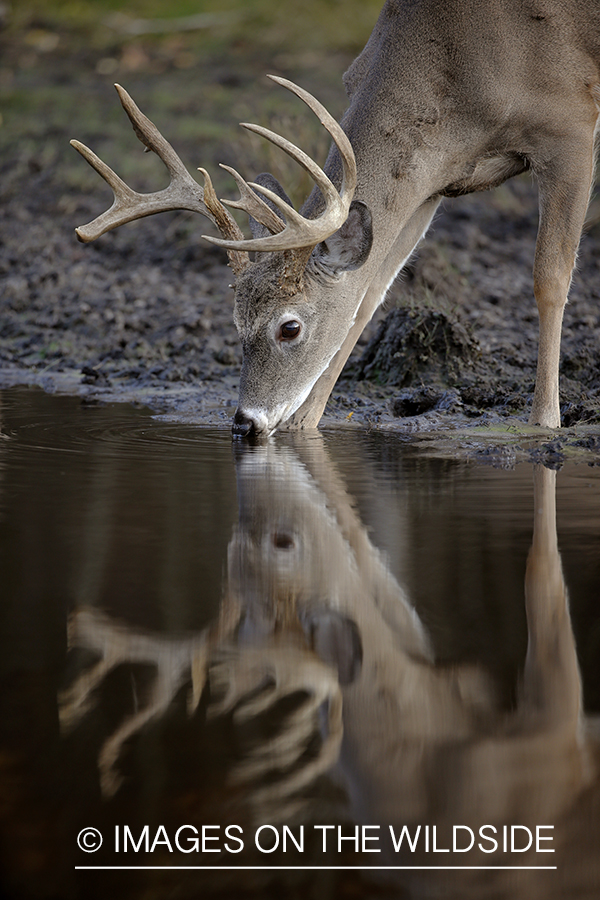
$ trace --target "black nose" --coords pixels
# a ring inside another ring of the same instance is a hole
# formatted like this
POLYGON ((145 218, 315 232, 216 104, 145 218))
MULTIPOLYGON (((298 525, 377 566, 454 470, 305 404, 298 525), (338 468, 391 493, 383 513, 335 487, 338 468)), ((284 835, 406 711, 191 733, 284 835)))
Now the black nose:
POLYGON ((238 410, 237 410, 234 417, 232 427, 232 433, 234 438, 254 437, 255 432, 254 422, 238 410))

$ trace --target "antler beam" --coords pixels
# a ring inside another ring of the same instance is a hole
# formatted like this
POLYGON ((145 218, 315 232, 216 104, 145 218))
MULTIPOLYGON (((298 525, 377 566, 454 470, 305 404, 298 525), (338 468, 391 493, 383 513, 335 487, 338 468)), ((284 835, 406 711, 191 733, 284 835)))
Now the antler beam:
MULTIPOLYGON (((240 241, 220 239, 204 235, 206 240, 230 250, 260 251, 264 252, 312 247, 329 237, 342 226, 348 215, 357 182, 357 170, 355 156, 349 140, 341 127, 322 105, 309 93, 292 82, 278 76, 268 75, 270 79, 294 93, 314 112, 331 136, 339 151, 342 163, 342 184, 339 192, 321 168, 304 152, 288 140, 261 126, 246 123, 242 123, 243 127, 265 138, 283 150, 304 168, 311 176, 322 193, 325 200, 325 209, 317 219, 305 219, 276 194, 267 188, 255 183, 245 183, 246 192, 240 187, 242 197, 240 201, 222 201, 226 205, 250 211, 247 196, 251 189, 268 198, 285 217, 286 225, 280 232, 266 237, 240 241)), ((244 179, 232 172, 239 184, 244 179)))

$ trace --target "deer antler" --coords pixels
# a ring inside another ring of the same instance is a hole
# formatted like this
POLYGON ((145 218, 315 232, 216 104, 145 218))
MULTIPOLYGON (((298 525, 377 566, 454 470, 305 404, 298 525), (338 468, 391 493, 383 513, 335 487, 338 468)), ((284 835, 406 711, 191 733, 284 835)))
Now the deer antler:
POLYGON ((265 187, 251 182, 247 184, 237 173, 228 168, 240 187, 241 201, 221 201, 228 206, 243 209, 274 231, 270 224, 260 219, 255 212, 255 201, 259 199, 252 191, 258 191, 270 200, 284 215, 286 224, 282 230, 267 237, 245 240, 221 239, 203 235, 206 240, 230 250, 263 251, 291 250, 312 247, 329 237, 343 225, 347 218, 357 181, 357 170, 355 156, 349 140, 341 127, 322 105, 309 93, 292 82, 278 76, 268 75, 272 80, 294 93, 315 113, 334 141, 340 153, 342 164, 342 184, 339 192, 321 168, 304 152, 285 138, 261 126, 246 123, 242 123, 243 127, 262 136, 285 151, 309 173, 321 191, 325 200, 325 210, 315 219, 306 219, 272 191, 265 187))
POLYGON ((341 127, 322 105, 309 93, 290 81, 276 76, 267 76, 298 96, 317 116, 336 144, 342 161, 342 184, 339 192, 322 169, 304 152, 285 138, 261 126, 243 123, 243 127, 262 136, 285 151, 311 175, 325 200, 325 209, 316 219, 306 219, 279 196, 268 188, 257 183, 247 183, 237 171, 228 166, 222 167, 234 177, 240 191, 240 199, 236 201, 218 201, 207 171, 200 169, 206 182, 204 189, 193 179, 176 153, 156 127, 139 109, 127 92, 119 84, 115 86, 122 104, 140 141, 159 156, 169 171, 171 178, 168 188, 152 193, 140 193, 133 190, 89 148, 74 139, 70 142, 113 190, 114 201, 110 209, 89 223, 76 229, 77 237, 84 242, 92 241, 109 230, 133 220, 164 211, 182 209, 198 212, 211 220, 222 234, 222 238, 203 235, 208 241, 227 249, 232 269, 239 274, 250 265, 248 251, 296 250, 300 252, 295 264, 299 271, 303 269, 308 251, 340 228, 347 218, 357 181, 356 160, 349 140, 341 127), (241 230, 222 204, 247 212, 270 231, 270 236, 246 240, 241 230), (283 219, 257 194, 263 194, 283 215, 283 219))
POLYGON ((237 183, 240 194, 240 201, 222 201, 231 207, 244 211, 270 230, 273 235, 284 231, 285 223, 262 199, 255 194, 251 187, 236 170, 231 167, 221 163, 220 167, 229 173, 237 183))
MULTIPOLYGON (((200 213, 211 220, 225 238, 238 244, 242 242, 244 237, 240 228, 218 200, 207 172, 201 168, 205 181, 204 189, 193 179, 172 147, 160 133, 156 127, 139 109, 125 89, 117 84, 115 88, 137 136, 147 149, 156 152, 167 168, 172 178, 168 187, 158 192, 144 194, 133 190, 90 149, 78 141, 72 139, 71 144, 113 189, 114 201, 110 209, 86 225, 76 229, 77 236, 83 243, 94 240, 107 231, 136 219, 164 211, 185 209, 200 213)), ((251 263, 243 247, 233 247, 229 253, 231 267, 238 274, 251 263)))

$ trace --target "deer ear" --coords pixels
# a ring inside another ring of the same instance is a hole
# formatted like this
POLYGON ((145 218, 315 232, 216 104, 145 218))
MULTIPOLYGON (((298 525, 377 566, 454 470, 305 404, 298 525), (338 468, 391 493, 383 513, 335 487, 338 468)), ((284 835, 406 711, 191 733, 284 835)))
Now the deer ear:
POLYGON ((360 635, 355 622, 347 617, 335 611, 325 610, 316 610, 306 615, 303 619, 302 624, 306 635, 312 648, 322 661, 334 667, 337 671, 340 684, 348 684, 354 681, 361 670, 363 653, 360 635))
POLYGON ((347 219, 343 225, 329 238, 318 245, 315 252, 318 256, 319 262, 335 273, 348 270, 353 270, 362 266, 368 257, 371 249, 373 237, 371 212, 363 201, 352 201, 347 219))
MULTIPOLYGON (((277 179, 269 173, 261 173, 255 179, 255 183, 267 188, 275 193, 290 206, 293 206, 292 202, 277 179)), ((271 236, 271 233, 267 227, 263 225, 251 216, 249 216, 249 224, 254 239, 271 236)), ((267 204, 277 215, 284 223, 281 213, 272 201, 260 194, 261 200, 267 204)))

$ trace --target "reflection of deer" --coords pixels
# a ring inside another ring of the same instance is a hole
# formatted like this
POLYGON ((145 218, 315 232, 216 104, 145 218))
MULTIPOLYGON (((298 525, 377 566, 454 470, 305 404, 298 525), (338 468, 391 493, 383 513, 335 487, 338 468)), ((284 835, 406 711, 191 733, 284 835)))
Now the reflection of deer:
MULTIPOLYGON (((230 589, 243 598, 247 627, 261 634, 301 625, 313 651, 336 668, 343 684, 344 739, 340 759, 356 820, 365 824, 408 825, 414 836, 417 825, 436 824, 441 835, 451 835, 453 824, 471 825, 475 831, 482 825, 553 825, 556 850, 572 841, 570 861, 577 860, 577 840, 590 847, 580 896, 600 879, 592 843, 600 836, 584 821, 577 823, 577 802, 585 804, 595 777, 592 755, 598 744, 590 740, 582 717, 580 680, 557 543, 554 493, 556 473, 540 467, 534 471, 534 534, 526 571, 526 607, 529 639, 527 656, 516 710, 507 713, 497 702, 493 686, 481 669, 474 666, 440 667, 433 664, 430 647, 421 624, 354 511, 348 494, 330 465, 320 441, 298 442, 304 464, 271 446, 242 455, 239 465, 240 526, 230 545, 230 589)), ((461 876, 461 896, 494 896, 507 874, 490 884, 476 871, 461 876)), ((448 854, 427 855, 422 844, 413 855, 379 857, 376 862, 418 864, 448 862, 448 854)), ((565 872, 565 856, 533 853, 510 857, 512 864, 544 865, 559 859, 565 872)), ((486 854, 477 850, 458 859, 466 864, 507 864, 505 854, 486 854)), ((523 896, 534 897, 541 883, 521 874, 523 896)), ((559 896, 565 896, 563 876, 555 884, 559 896)), ((552 884, 544 883, 543 896, 553 896, 552 884)), ((285 783, 278 788, 285 797, 285 783)))
MULTIPOLYGON (((95 691, 113 669, 123 664, 148 664, 157 669, 148 700, 128 716, 102 746, 98 761, 103 792, 112 795, 122 783, 116 764, 126 741, 166 711, 180 689, 191 681, 187 707, 190 714, 196 710, 209 674, 212 688, 208 714, 212 716, 233 711, 235 720, 241 723, 261 714, 281 696, 304 695, 304 701, 285 719, 285 735, 266 748, 262 746, 249 751, 244 762, 238 765, 235 775, 238 781, 253 781, 264 768, 263 759, 269 758, 273 769, 289 769, 321 727, 321 710, 327 705, 326 732, 318 756, 299 767, 293 776, 286 779, 286 790, 294 793, 337 762, 341 738, 341 694, 337 673, 316 655, 308 652, 300 628, 295 634, 291 627, 296 607, 289 605, 289 618, 282 614, 282 626, 275 635, 269 627, 259 637, 254 627, 252 643, 247 643, 243 637, 253 616, 241 610, 246 597, 237 562, 235 537, 230 546, 230 578, 218 622, 202 632, 179 638, 164 637, 136 631, 89 606, 78 609, 71 618, 69 629, 69 645, 86 648, 99 656, 98 661, 80 675, 60 697, 61 724, 64 730, 71 730, 92 707, 95 691), (239 652, 234 639, 236 631, 244 647, 239 652)), ((253 801, 258 805, 281 799, 277 787, 254 792, 253 801)), ((290 816, 303 803, 292 799, 285 809, 290 816)), ((278 802, 278 815, 284 811, 278 802)))
MULTIPOLYGON (((471 666, 435 667, 423 628, 353 510, 348 496, 332 471, 318 442, 307 459, 313 478, 309 478, 305 467, 292 479, 292 463, 282 467, 281 455, 268 463, 272 448, 243 457, 253 475, 242 476, 240 493, 247 516, 232 544, 241 558, 237 565, 245 580, 248 602, 261 604, 252 616, 265 620, 263 628, 274 627, 282 606, 292 596, 299 617, 319 654, 335 664, 341 673, 356 672, 361 656, 361 672, 344 689, 345 758, 361 805, 375 821, 396 820, 400 794, 404 818, 427 817, 427 790, 422 771, 434 765, 441 748, 461 747, 461 767, 469 760, 469 770, 488 769, 495 756, 500 774, 502 758, 524 761, 545 746, 544 759, 549 762, 549 737, 580 760, 580 682, 556 539, 553 472, 542 467, 535 472, 535 534, 527 566, 526 590, 529 648, 517 712, 505 715, 497 709, 493 688, 481 670, 471 666), (382 776, 372 780, 374 770, 382 776)), ((540 812, 552 818, 554 805, 562 809, 577 777, 572 766, 554 774, 554 790, 549 792, 544 781, 540 786, 540 812)), ((505 784, 498 783, 496 798, 492 786, 484 792, 497 821, 509 821, 511 812, 505 784)), ((453 812, 471 819, 474 812, 473 797, 464 790, 464 807, 453 812)), ((438 787, 436 795, 457 789, 455 781, 438 787)), ((468 779, 477 785, 476 774, 468 779)))
MULTIPOLYGON (((100 650, 103 637, 108 638, 97 673, 80 677, 63 709, 70 720, 116 658, 153 660, 163 692, 107 742, 101 762, 107 786, 114 783, 113 765, 124 740, 160 712, 195 666, 194 691, 198 698, 207 669, 224 698, 213 706, 214 712, 235 709, 246 719, 275 707, 278 700, 303 690, 308 697, 284 722, 279 734, 245 760, 235 774, 248 785, 257 820, 284 819, 302 808, 302 790, 338 758, 348 788, 354 819, 365 824, 408 826, 413 835, 417 825, 434 824, 445 838, 453 825, 554 825, 555 849, 590 846, 599 837, 579 811, 597 795, 593 754, 597 751, 581 716, 581 687, 556 538, 554 494, 555 472, 536 469, 534 535, 526 572, 526 599, 529 645, 518 703, 514 712, 501 710, 491 683, 479 667, 436 667, 423 627, 358 518, 345 488, 332 468, 319 438, 297 444, 303 462, 290 450, 269 445, 241 452, 238 459, 240 520, 229 546, 227 590, 221 620, 210 635, 179 641, 146 640, 90 615, 75 621, 75 642, 100 650), (319 750, 308 759, 302 755, 318 727, 318 712, 325 705, 330 713, 319 750), (340 695, 343 701, 343 742, 340 717, 340 695)), ((486 874, 461 873, 461 897, 504 896, 486 874)), ((376 863, 426 865, 441 861, 425 854, 422 842, 409 857, 380 855, 376 863)), ((505 864, 508 856, 474 851, 460 858, 466 864, 505 864)), ((543 896, 565 896, 566 856, 562 854, 560 880, 543 884, 543 896)), ((578 896, 583 896, 599 873, 591 851, 578 896)), ((539 885, 522 872, 517 896, 536 897, 539 885)), ((559 854, 541 859, 531 852, 510 861, 522 865, 554 863, 559 854)))

